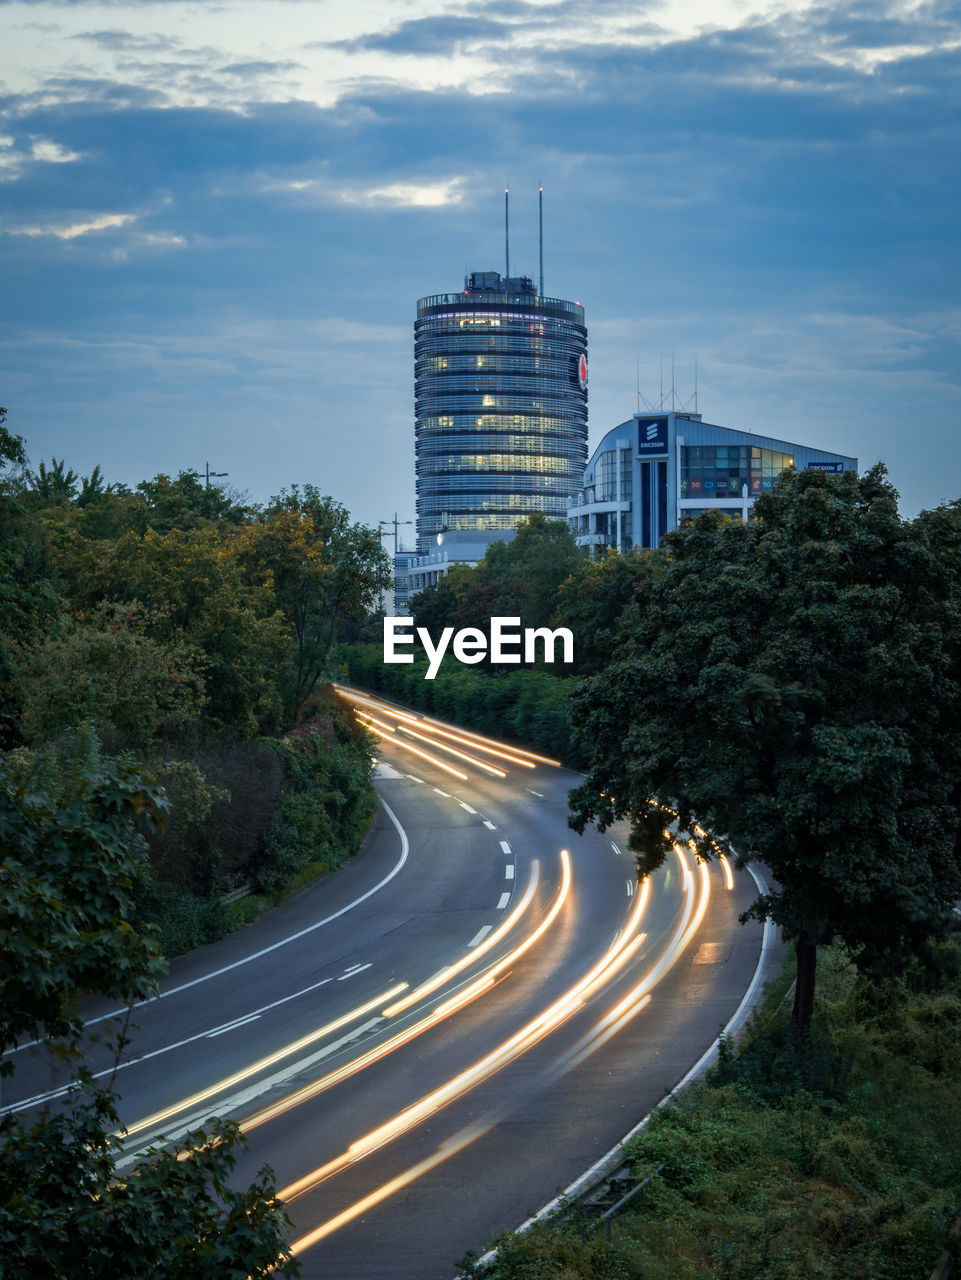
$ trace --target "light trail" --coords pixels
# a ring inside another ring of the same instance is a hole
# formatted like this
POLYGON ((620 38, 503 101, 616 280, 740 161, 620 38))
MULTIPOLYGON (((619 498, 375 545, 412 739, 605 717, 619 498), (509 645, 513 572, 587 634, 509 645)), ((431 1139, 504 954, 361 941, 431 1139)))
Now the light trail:
POLYGON ((402 724, 397 727, 402 731, 438 749, 446 752, 464 761, 475 765, 493 776, 503 778, 509 776, 506 771, 442 743, 438 742, 402 724))
MULTIPOLYGON (((695 890, 692 873, 685 895, 688 901, 685 915, 663 956, 630 992, 624 997, 541 1078, 542 1082, 554 1080, 578 1065, 610 1039, 651 1002, 650 989, 684 951, 703 920, 710 894, 708 867, 700 864, 700 893, 696 909, 692 911, 695 890)), ((289 1248, 294 1255, 302 1253, 441 1164, 490 1131, 509 1110, 502 1104, 478 1118, 440 1145, 436 1151, 293 1242, 289 1248)), ((643 938, 641 934, 623 949, 632 952, 643 938)), ((288 1198, 289 1187, 278 1193, 282 1199, 288 1198)), ((644 903, 647 894, 643 892, 637 897, 644 903)))
MULTIPOLYGON (((375 730, 382 737, 388 737, 399 747, 429 761, 446 772, 463 781, 470 781, 467 775, 426 752, 398 738, 395 732, 388 727, 384 726, 375 730)), ((361 723, 369 725, 380 725, 371 717, 366 717, 361 713, 355 712, 355 716, 361 723)))
POLYGON ((719 853, 718 858, 720 864, 723 870, 727 890, 733 890, 734 886, 734 880, 733 873, 728 860, 724 854, 719 853))
POLYGON ((317 1081, 311 1083, 249 1117, 240 1126, 246 1132, 313 1098, 322 1092, 386 1056, 481 996, 506 975, 506 971, 551 927, 567 899, 572 882, 569 854, 564 849, 561 853, 562 880, 550 910, 538 926, 516 947, 484 974, 435 1009, 428 1016, 369 1052, 317 1081))
POLYGON ((386 1018, 395 1016, 447 983, 466 968, 493 949, 509 931, 513 929, 525 912, 533 898, 539 879, 539 862, 534 861, 531 866, 528 884, 522 897, 509 915, 480 945, 464 954, 455 964, 440 971, 431 979, 410 991, 408 995, 385 1008, 382 1012, 386 1018))
MULTIPOLYGON (((311 1171, 278 1192, 279 1199, 288 1201, 306 1193, 331 1176, 405 1133, 493 1075, 536 1044, 580 1008, 587 996, 621 969, 642 942, 643 937, 633 937, 649 896, 643 892, 638 895, 627 927, 595 965, 559 999, 479 1061, 356 1141, 342 1155, 311 1171)), ((569 858, 565 857, 565 870, 569 878, 569 858)), ((554 907, 559 910, 560 900, 554 907)))
POLYGON ((349 701, 376 707, 398 719, 406 719, 419 726, 463 742, 481 750, 483 745, 496 751, 509 753, 515 757, 518 764, 530 761, 561 767, 561 762, 484 736, 467 730, 459 730, 459 737, 451 733, 448 726, 429 717, 423 716, 414 717, 382 701, 350 691, 335 683, 333 687, 338 694, 349 701))
POLYGON ((128 1136, 163 1123, 177 1115, 249 1079, 259 1072, 272 1066, 354 1021, 376 1008, 395 994, 407 988, 409 984, 401 983, 392 986, 374 998, 309 1034, 260 1059, 249 1066, 184 1099, 125 1128, 128 1136))

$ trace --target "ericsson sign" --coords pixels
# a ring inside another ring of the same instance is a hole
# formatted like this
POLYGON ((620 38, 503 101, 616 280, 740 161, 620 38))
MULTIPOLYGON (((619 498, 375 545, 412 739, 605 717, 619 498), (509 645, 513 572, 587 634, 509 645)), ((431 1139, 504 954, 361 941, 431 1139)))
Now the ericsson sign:
POLYGON ((636 453, 638 457, 642 459, 666 457, 668 453, 668 420, 666 416, 655 418, 638 418, 637 423, 637 444, 636 453))

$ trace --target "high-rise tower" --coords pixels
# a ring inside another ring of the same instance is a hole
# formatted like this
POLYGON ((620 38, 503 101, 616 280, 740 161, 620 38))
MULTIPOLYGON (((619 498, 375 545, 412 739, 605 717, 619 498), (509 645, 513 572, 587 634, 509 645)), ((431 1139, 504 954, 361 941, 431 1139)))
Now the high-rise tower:
POLYGON ((567 499, 579 491, 587 458, 587 333, 582 305, 538 294, 530 277, 503 277, 497 272, 473 272, 466 278, 464 291, 420 298, 415 329, 415 390, 418 551, 428 552, 441 532, 484 533, 512 530, 521 519, 539 511, 554 519, 567 519, 567 499))

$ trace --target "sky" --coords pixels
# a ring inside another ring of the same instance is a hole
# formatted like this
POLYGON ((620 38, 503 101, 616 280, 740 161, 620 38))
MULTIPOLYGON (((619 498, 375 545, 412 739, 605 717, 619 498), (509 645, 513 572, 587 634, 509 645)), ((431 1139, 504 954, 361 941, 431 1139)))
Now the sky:
POLYGON ((468 270, 504 270, 504 187, 511 187, 511 270, 538 278, 537 189, 544 186, 544 292, 583 304, 589 329, 591 449, 611 427, 672 393, 679 408, 696 406, 707 421, 886 464, 906 515, 961 497, 961 146, 961 1, 806 3, 802 0, 266 0, 0 0, 0 399, 34 466, 57 456, 83 476, 99 464, 108 479, 126 483, 206 465, 255 503, 294 483, 313 483, 366 524, 414 520, 413 325, 419 296, 461 289, 468 270))

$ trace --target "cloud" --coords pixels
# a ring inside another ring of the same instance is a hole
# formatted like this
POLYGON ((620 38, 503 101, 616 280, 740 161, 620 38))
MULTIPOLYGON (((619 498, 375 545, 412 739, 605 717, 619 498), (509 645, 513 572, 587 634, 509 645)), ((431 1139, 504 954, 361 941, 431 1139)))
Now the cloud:
POLYGON ((330 43, 329 47, 352 53, 373 51, 413 55, 449 55, 467 44, 486 43, 503 40, 511 36, 510 24, 479 15, 447 14, 409 20, 387 31, 369 33, 349 39, 330 43))
POLYGON ((127 225, 137 219, 135 214, 102 214, 88 220, 67 224, 44 224, 13 226, 0 226, 0 234, 31 237, 53 237, 57 239, 68 241, 90 234, 127 225))
POLYGON ((444 180, 427 179, 400 181, 379 185, 347 185, 334 183, 328 178, 314 178, 265 181, 260 188, 265 192, 282 191, 312 193, 320 197, 321 203, 354 207, 379 208, 435 208, 458 204, 464 199, 464 178, 456 177, 444 180))

